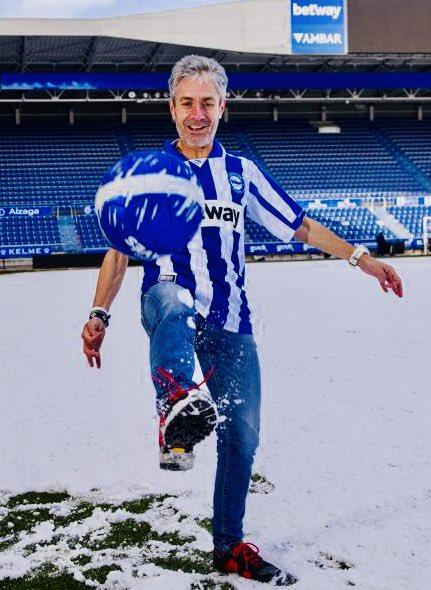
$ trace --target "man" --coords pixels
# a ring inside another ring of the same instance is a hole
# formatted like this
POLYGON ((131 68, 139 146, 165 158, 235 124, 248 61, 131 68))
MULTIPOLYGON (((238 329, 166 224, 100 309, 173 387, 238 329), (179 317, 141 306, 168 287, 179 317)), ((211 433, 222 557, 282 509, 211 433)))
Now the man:
MULTIPOLYGON (((259 429, 260 385, 259 363, 253 338, 245 286, 244 233, 244 209, 258 223, 286 242, 294 238, 345 260, 378 280, 386 293, 390 288, 397 296, 402 297, 401 280, 391 267, 372 258, 361 248, 356 249, 313 220, 307 218, 301 207, 251 160, 228 153, 214 138, 224 110, 227 82, 225 70, 212 59, 191 55, 183 58, 173 68, 170 80, 170 110, 180 139, 165 145, 165 150, 187 161, 201 182, 206 199, 205 218, 199 231, 182 253, 144 264, 144 277, 142 289, 142 323, 150 338, 150 364, 157 395, 160 424, 161 466, 165 468, 190 468, 193 458, 193 446, 211 432, 216 420, 214 401, 222 418, 217 427, 217 468, 214 496, 213 534, 214 538, 214 564, 217 569, 265 582, 271 581, 281 585, 293 584, 297 579, 262 559, 254 545, 243 542, 242 524, 254 455, 258 442, 259 429), (193 381, 195 351, 212 397, 193 381)), ((127 265, 127 257, 113 250, 108 250, 100 271, 92 313, 83 331, 84 351, 90 365, 101 365, 100 349, 108 322, 108 311, 120 287, 127 265)))

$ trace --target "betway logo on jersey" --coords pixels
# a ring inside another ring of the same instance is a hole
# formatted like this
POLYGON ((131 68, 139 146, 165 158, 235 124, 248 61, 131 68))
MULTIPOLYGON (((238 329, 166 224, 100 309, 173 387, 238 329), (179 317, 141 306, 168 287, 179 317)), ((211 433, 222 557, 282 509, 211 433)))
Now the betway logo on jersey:
POLYGON ((322 6, 315 3, 310 4, 306 5, 301 5, 294 2, 292 6, 292 12, 294 16, 329 17, 336 21, 339 18, 342 10, 342 6, 328 5, 322 6))
POLYGON ((204 227, 209 227, 214 226, 242 231, 244 219, 244 212, 242 206, 232 202, 216 200, 207 200, 205 203, 205 217, 201 225, 204 227))
POLYGON ((340 45, 343 43, 341 34, 337 33, 309 33, 297 32, 293 34, 295 40, 297 44, 314 45, 340 45))

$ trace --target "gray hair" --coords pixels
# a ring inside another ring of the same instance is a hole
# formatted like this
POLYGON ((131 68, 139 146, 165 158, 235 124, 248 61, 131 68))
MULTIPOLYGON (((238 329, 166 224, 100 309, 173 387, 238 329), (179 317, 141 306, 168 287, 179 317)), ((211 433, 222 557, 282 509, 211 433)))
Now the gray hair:
POLYGON ((208 74, 212 79, 219 95, 222 100, 226 99, 226 95, 228 80, 224 67, 215 60, 207 57, 191 54, 184 57, 177 61, 173 67, 169 80, 169 89, 171 98, 173 98, 177 86, 182 78, 189 77, 199 76, 203 74, 208 74))

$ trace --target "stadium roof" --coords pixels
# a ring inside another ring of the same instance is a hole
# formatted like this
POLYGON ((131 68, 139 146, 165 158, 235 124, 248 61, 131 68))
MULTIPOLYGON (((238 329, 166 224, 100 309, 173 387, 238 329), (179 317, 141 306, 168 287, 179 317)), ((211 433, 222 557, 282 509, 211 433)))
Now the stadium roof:
POLYGON ((110 37, 77 35, 67 36, 35 36, 31 35, 19 36, 0 36, 0 68, 4 71, 97 71, 154 71, 167 70, 182 56, 192 53, 213 57, 231 71, 239 70, 252 71, 330 71, 359 69, 363 71, 373 71, 377 68, 388 71, 409 68, 422 69, 431 67, 431 56, 427 54, 351 54, 344 56, 299 56, 240 52, 185 45, 110 37))
MULTIPOLYGON (((287 0, 241 0, 163 12, 104 19, 0 19, 0 73, 2 73, 0 88, 0 102, 91 101, 167 100, 160 93, 139 95, 134 91, 143 86, 114 85, 107 92, 99 92, 60 88, 51 83, 52 90, 32 88, 27 90, 3 84, 3 78, 9 73, 83 73, 109 73, 167 72, 176 61, 186 54, 195 53, 212 57, 224 65, 230 75, 237 72, 249 73, 266 72, 292 73, 431 72, 431 44, 420 40, 424 47, 430 46, 430 53, 413 51, 415 40, 404 45, 404 51, 379 53, 368 49, 338 56, 313 55, 305 56, 289 54, 289 24, 287 0)), ((297 85, 282 92, 256 92, 256 86, 238 86, 230 98, 241 102, 261 100, 300 102, 305 101, 388 101, 399 100, 410 101, 431 100, 431 90, 428 85, 424 88, 400 83, 400 88, 388 92, 380 87, 376 91, 366 90, 375 86, 358 85, 340 91, 329 85, 314 90, 312 84, 305 89, 297 85)), ((352 47, 368 47, 369 40, 360 37, 354 23, 363 12, 357 8, 371 2, 375 8, 375 0, 356 0, 349 7, 349 35, 352 47)), ((382 48, 388 36, 383 35, 382 48)), ((430 0, 416 0, 421 4, 430 0)), ((359 32, 365 30, 362 22, 359 32)), ((409 0, 396 0, 402 4, 409 0)), ((382 5, 390 1, 382 0, 382 5)))
POLYGON ((285 0, 244 0, 240 2, 226 2, 189 8, 114 18, 94 19, 0 19, 0 35, 13 36, 90 36, 123 38, 160 43, 172 43, 197 47, 216 48, 226 51, 285 54, 290 51, 289 32, 289 21, 287 17, 287 5, 285 0))
POLYGON ((257 54, 246 54, 213 49, 176 45, 170 43, 141 41, 123 38, 92 36, 0 36, 0 64, 4 70, 12 71, 41 70, 57 68, 60 66, 64 69, 96 71, 111 69, 154 71, 164 67, 168 67, 184 55, 191 53, 197 53, 215 58, 226 66, 263 66, 272 56, 257 54))
MULTIPOLYGON (((214 57, 232 71, 239 69, 258 71, 301 70, 372 68, 395 69, 427 66, 431 64, 431 46, 427 35, 415 35, 413 41, 406 42, 407 31, 397 37, 395 27, 400 25, 399 19, 392 23, 387 4, 394 0, 382 0, 376 5, 375 0, 357 0, 349 3, 349 41, 352 52, 345 56, 290 56, 290 30, 287 0, 239 0, 173 10, 115 18, 93 19, 0 18, 0 68, 4 71, 44 71, 49 70, 102 71, 106 70, 153 71, 166 70, 183 55, 193 52, 214 57), (361 20, 368 11, 370 1, 373 7, 373 19, 364 24, 361 20), (372 25, 374 29, 372 39, 364 38, 365 33, 372 25), (388 43, 402 47, 399 51, 385 49, 388 43), (378 9, 383 11, 381 15, 376 14, 378 9), (390 29, 394 34, 386 35, 390 29)), ((417 9, 416 20, 425 26, 431 16, 430 8, 417 9)), ((410 6, 409 0, 396 0, 401 9, 406 2, 410 6)), ((429 6, 427 0, 416 0, 417 5, 429 6)))

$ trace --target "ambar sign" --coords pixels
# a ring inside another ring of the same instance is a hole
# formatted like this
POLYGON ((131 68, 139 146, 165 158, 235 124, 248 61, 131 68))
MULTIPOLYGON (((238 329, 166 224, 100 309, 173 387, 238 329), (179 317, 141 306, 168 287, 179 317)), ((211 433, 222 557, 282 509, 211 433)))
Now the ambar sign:
POLYGON ((293 54, 347 54, 347 33, 346 0, 321 0, 317 2, 311 2, 307 0, 294 0, 291 4, 291 48, 293 54))
POLYGON ((302 32, 298 33, 294 33, 293 36, 295 40, 298 44, 309 44, 314 45, 318 44, 323 45, 331 44, 340 45, 343 43, 342 39, 342 35, 338 33, 305 33, 302 32))

